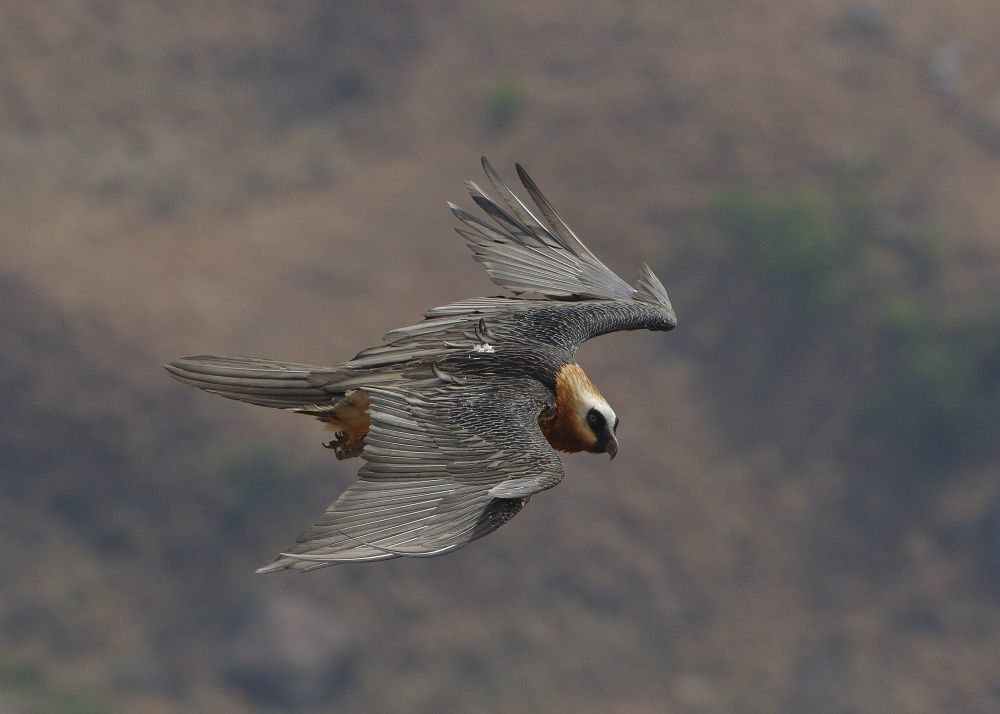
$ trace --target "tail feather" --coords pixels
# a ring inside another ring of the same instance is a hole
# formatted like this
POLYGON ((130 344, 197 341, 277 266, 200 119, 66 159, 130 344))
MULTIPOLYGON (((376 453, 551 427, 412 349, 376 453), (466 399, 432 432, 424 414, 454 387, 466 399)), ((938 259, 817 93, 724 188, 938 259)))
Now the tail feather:
POLYGON ((287 409, 298 408, 309 405, 329 404, 336 396, 324 388, 323 383, 318 384, 311 381, 309 376, 316 372, 330 372, 329 368, 243 357, 194 356, 178 359, 163 366, 179 382, 232 399, 263 406, 287 409))

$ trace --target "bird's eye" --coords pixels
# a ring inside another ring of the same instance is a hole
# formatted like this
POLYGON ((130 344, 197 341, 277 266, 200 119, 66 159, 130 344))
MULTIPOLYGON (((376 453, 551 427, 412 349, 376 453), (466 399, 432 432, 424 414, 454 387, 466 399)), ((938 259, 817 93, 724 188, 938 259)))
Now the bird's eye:
POLYGON ((588 413, 587 418, 589 424, 593 426, 598 426, 604 423, 604 416, 599 412, 595 409, 591 409, 588 413))

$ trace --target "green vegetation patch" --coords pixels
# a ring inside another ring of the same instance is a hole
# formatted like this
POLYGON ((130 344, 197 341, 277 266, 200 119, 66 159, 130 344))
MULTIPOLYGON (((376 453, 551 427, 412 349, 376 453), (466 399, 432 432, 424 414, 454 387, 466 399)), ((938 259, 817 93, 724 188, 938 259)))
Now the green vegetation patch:
POLYGON ((504 79, 496 83, 487 96, 486 105, 486 127, 489 134, 496 135, 506 133, 513 125, 524 109, 526 104, 526 93, 522 86, 510 79, 504 79))
POLYGON ((724 192, 710 208, 709 221, 724 244, 725 266, 746 296, 752 329, 743 329, 747 314, 726 333, 748 365, 741 378, 756 383, 752 393, 763 394, 796 387, 780 383, 800 379, 823 382, 821 398, 832 404, 849 401, 852 427, 870 448, 864 454, 872 466, 898 474, 918 472, 940 478, 961 460, 983 454, 994 442, 987 425, 1000 416, 1000 314, 987 314, 959 322, 949 317, 936 296, 944 252, 941 241, 925 236, 907 236, 903 242, 886 239, 884 221, 863 170, 838 174, 824 192, 796 189, 763 192, 744 190, 724 192))
POLYGON ((17 659, 0 659, 0 692, 14 693, 18 702, 23 703, 26 711, 38 712, 42 714, 110 714, 111 709, 101 702, 99 697, 87 690, 77 686, 54 686, 43 667, 35 661, 17 659))
POLYGON ((878 224, 875 206, 862 189, 863 177, 846 173, 834 182, 833 190, 825 193, 801 189, 761 192, 743 189, 723 193, 710 208, 710 223, 729 243, 729 254, 743 262, 741 269, 748 271, 762 290, 788 307, 797 319, 808 320, 826 317, 850 305, 870 278, 880 250, 877 242, 878 224))

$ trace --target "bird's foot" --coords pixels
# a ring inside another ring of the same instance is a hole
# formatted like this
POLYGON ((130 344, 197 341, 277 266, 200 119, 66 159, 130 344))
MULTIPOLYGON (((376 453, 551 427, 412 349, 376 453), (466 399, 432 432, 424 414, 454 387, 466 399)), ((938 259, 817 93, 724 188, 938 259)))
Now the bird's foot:
POLYGON ((326 448, 334 450, 337 460, 345 460, 360 455, 363 449, 363 441, 359 439, 354 439, 345 432, 341 431, 335 433, 335 438, 329 442, 322 445, 326 448))

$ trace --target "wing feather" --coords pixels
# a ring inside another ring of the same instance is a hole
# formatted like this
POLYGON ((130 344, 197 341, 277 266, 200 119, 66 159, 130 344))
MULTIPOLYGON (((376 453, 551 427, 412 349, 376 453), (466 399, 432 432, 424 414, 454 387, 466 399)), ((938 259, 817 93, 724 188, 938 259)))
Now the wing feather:
POLYGON ((540 220, 503 181, 487 160, 483 158, 483 168, 506 208, 495 201, 473 181, 466 182, 473 200, 496 224, 496 229, 453 204, 449 204, 454 214, 468 228, 458 229, 494 281, 516 293, 535 292, 552 299, 632 300, 638 292, 604 265, 582 242, 562 219, 521 166, 517 166, 518 175, 545 221, 540 220))
POLYGON ((516 171, 520 180, 556 235, 560 236, 563 243, 568 249, 573 250, 570 246, 576 246, 597 263, 603 267, 603 263, 601 263, 579 238, 566 222, 561 218, 555 209, 542 193, 523 167, 519 164, 515 164, 516 171))
POLYGON ((426 557, 448 552, 489 533, 508 521, 522 506, 528 496, 556 485, 563 478, 562 462, 543 437, 537 423, 538 413, 551 402, 551 394, 535 380, 502 378, 498 382, 440 383, 433 387, 393 386, 367 389, 371 403, 369 413, 372 423, 362 455, 366 462, 357 481, 332 504, 318 523, 303 533, 293 547, 260 572, 288 569, 306 569, 325 564, 403 557, 426 557))
POLYGON ((484 171, 497 192, 520 223, 529 229, 531 234, 540 242, 549 247, 558 248, 568 248, 567 244, 560 240, 559 236, 552 233, 513 192, 502 179, 487 159, 483 156, 482 163, 484 171))

